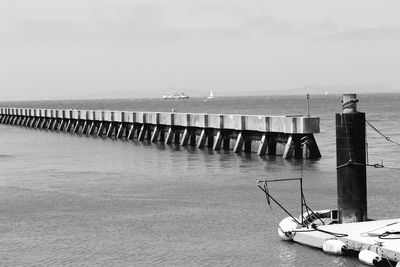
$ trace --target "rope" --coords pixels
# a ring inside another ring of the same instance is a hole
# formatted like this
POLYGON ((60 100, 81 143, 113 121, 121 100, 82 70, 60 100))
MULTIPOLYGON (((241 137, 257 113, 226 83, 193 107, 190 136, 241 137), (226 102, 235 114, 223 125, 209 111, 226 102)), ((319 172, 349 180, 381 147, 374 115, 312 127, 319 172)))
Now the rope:
POLYGON ((364 166, 372 167, 377 168, 384 168, 384 167, 392 169, 398 169, 394 167, 387 167, 382 164, 368 164, 367 162, 367 164, 352 162, 353 161, 349 161, 346 163, 336 167, 338 169, 351 165, 364 166))
POLYGON ((315 224, 313 224, 311 225, 312 229, 296 230, 292 231, 295 232, 306 232, 317 231, 325 233, 333 236, 336 237, 340 238, 341 237, 347 237, 348 235, 349 234, 338 233, 324 230, 317 228, 319 227, 315 224))
MULTIPOLYGON (((367 163, 365 164, 361 163, 353 162, 351 153, 350 148, 350 142, 348 126, 346 120, 346 116, 343 114, 341 114, 345 125, 345 129, 346 133, 348 150, 349 154, 349 161, 339 166, 337 166, 337 170, 338 169, 352 165, 365 166, 377 168, 385 168, 395 170, 400 170, 400 167, 396 167, 384 166, 383 163, 379 164, 380 163, 373 164, 369 164, 368 161, 368 147, 367 150, 367 163)), ((384 137, 386 141, 393 143, 400 146, 400 143, 393 140, 389 137, 384 134, 380 131, 367 120, 365 120, 368 125, 379 134, 383 137, 384 137)), ((350 100, 349 102, 343 104, 343 105, 348 104, 349 104, 350 100)))
POLYGON ((385 140, 389 142, 393 143, 400 146, 400 143, 393 140, 389 137, 384 134, 375 127, 367 120, 365 120, 370 127, 383 137, 384 137, 385 140))
POLYGON ((270 201, 269 193, 269 189, 265 182, 264 183, 264 190, 267 202, 267 204, 269 207, 272 215, 274 219, 274 221, 279 229, 286 234, 284 230, 280 227, 278 220, 272 208, 270 201))
POLYGON ((398 222, 393 222, 382 226, 368 231, 360 234, 360 236, 364 236, 366 235, 372 237, 377 237, 381 234, 375 234, 370 232, 373 232, 387 227, 400 223, 400 221, 396 221, 398 222))
POLYGON ((387 236, 394 235, 400 235, 400 231, 396 231, 390 232, 391 231, 387 231, 379 235, 378 236, 379 239, 400 239, 400 237, 389 237, 387 236))

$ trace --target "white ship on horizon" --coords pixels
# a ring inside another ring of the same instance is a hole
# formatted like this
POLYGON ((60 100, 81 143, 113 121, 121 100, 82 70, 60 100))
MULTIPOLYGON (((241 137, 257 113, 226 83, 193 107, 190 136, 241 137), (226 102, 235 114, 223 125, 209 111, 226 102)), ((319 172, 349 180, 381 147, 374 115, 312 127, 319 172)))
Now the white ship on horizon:
POLYGON ((164 97, 161 98, 166 99, 188 99, 189 97, 190 96, 186 96, 183 92, 178 93, 174 92, 176 93, 168 93, 162 96, 164 97))

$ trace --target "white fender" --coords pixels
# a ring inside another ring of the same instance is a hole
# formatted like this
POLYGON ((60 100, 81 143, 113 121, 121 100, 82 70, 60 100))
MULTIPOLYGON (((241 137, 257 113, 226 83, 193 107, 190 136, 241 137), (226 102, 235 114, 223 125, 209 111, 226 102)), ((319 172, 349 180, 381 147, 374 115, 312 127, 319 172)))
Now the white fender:
POLYGON ((323 251, 326 253, 337 255, 341 255, 344 253, 343 249, 347 247, 346 246, 345 243, 339 240, 333 239, 329 239, 331 240, 326 240, 323 244, 323 251))
POLYGON ((278 232, 279 237, 283 240, 288 241, 293 239, 293 235, 288 233, 293 231, 298 228, 299 228, 298 222, 297 222, 291 217, 286 217, 279 223, 278 232))
POLYGON ((378 254, 372 251, 366 250, 361 250, 358 256, 359 260, 363 263, 367 265, 373 266, 380 262, 382 259, 378 254))

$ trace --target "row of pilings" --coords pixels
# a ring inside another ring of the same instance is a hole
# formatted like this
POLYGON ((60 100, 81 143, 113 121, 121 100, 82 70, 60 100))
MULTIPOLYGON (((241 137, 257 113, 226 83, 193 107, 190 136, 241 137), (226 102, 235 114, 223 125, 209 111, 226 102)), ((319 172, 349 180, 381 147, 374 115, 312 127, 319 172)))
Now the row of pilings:
POLYGON ((77 110, 6 108, 0 108, 0 122, 6 124, 53 131, 129 140, 136 139, 140 141, 159 142, 184 146, 194 146, 200 148, 208 147, 217 150, 232 150, 237 153, 243 152, 257 152, 259 156, 270 155, 281 155, 285 158, 317 158, 321 157, 318 147, 313 134, 319 132, 319 118, 315 117, 291 116, 232 115, 215 114, 146 112, 95 110, 77 110))

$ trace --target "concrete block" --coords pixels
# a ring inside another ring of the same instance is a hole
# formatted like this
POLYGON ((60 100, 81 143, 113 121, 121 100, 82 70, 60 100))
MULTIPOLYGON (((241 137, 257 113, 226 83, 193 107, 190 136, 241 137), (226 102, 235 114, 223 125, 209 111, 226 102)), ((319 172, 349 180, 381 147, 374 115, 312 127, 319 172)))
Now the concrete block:
POLYGON ((51 118, 52 114, 52 113, 51 109, 46 109, 45 112, 45 117, 47 118, 51 118))
POLYGON ((223 115, 223 128, 226 129, 245 130, 245 116, 239 115, 223 115))
POLYGON ((58 109, 57 111, 56 109, 56 117, 62 119, 63 117, 63 110, 58 109))
POLYGON ((224 115, 218 114, 209 114, 208 117, 208 126, 211 128, 219 129, 223 129, 224 127, 224 123, 223 118, 224 120, 224 115))
POLYGON ((174 125, 187 127, 190 126, 190 114, 188 113, 173 113, 174 117, 174 125))
POLYGON ((146 122, 145 113, 146 112, 134 112, 136 113, 135 116, 135 122, 138 123, 144 123, 146 122))
POLYGON ((92 110, 88 110, 87 113, 87 120, 89 120, 93 121, 94 119, 94 111, 92 110))
POLYGON ((57 110, 55 109, 51 109, 51 113, 50 111, 51 115, 51 118, 57 118, 57 110))
POLYGON ((70 119, 71 115, 70 117, 70 110, 63 110, 63 118, 66 119, 70 119))
POLYGON ((122 122, 122 112, 120 111, 112 111, 112 121, 115 122, 122 122))
POLYGON ((144 118, 144 122, 147 123, 157 125, 159 124, 159 113, 155 112, 147 112, 143 114, 144 118))
POLYGON ((94 113, 94 120, 97 121, 103 121, 103 111, 99 110, 95 110, 94 113))
POLYGON ((75 120, 79 119, 79 115, 78 110, 74 109, 72 109, 71 112, 71 119, 75 119, 75 120))
POLYGON ((208 114, 199 114, 193 113, 195 114, 190 114, 190 126, 192 127, 207 128, 208 126, 208 114))
POLYGON ((78 118, 81 120, 87 120, 87 116, 88 112, 87 110, 79 110, 78 113, 78 118))
POLYGON ((320 118, 316 117, 301 117, 303 118, 299 118, 300 122, 298 122, 298 125, 300 125, 300 130, 301 128, 302 133, 320 133, 320 118))
POLYGON ((172 113, 159 113, 159 124, 172 126, 175 125, 174 122, 174 114, 172 113))
POLYGON ((112 111, 106 110, 104 111, 103 112, 103 120, 106 121, 111 122, 112 120, 112 111))
POLYGON ((136 113, 134 112, 130 112, 126 113, 128 114, 128 122, 130 123, 134 123, 136 119, 136 113))
POLYGON ((129 117, 129 113, 131 112, 123 111, 121 113, 121 121, 124 122, 130 122, 129 117))
POLYGON ((266 116, 258 115, 247 115, 245 119, 245 129, 251 131, 269 132, 271 131, 270 124, 270 117, 266 116))
POLYGON ((287 127, 286 125, 285 127, 286 119, 288 119, 284 116, 272 116, 271 118, 270 116, 271 128, 271 132, 285 132, 285 130, 287 127))

